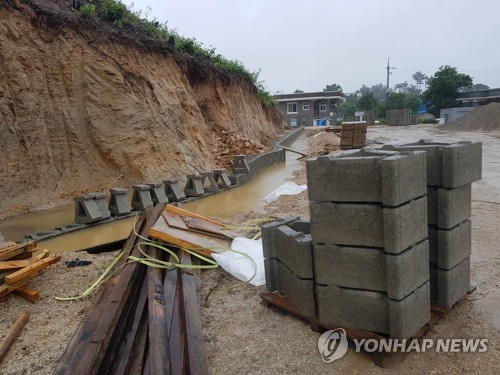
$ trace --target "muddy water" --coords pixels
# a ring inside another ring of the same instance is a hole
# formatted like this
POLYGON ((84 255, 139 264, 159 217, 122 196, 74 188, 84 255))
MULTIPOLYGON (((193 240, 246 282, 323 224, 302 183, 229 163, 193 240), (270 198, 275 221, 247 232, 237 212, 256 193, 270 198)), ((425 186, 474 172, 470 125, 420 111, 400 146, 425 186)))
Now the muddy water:
MULTIPOLYGON (((301 155, 290 152, 286 152, 286 162, 267 168, 241 187, 237 187, 224 192, 184 204, 185 208, 199 214, 223 218, 251 210, 262 212, 265 204, 262 199, 273 190, 284 183, 286 178, 292 176, 293 172, 301 167, 301 162, 296 159, 301 155)), ((41 242, 39 245, 54 252, 71 251, 86 248, 121 239, 127 238, 133 226, 133 217, 108 224, 100 225, 61 236, 41 242)), ((68 223, 74 222, 74 204, 69 204, 44 210, 36 211, 16 218, 0 221, 0 231, 6 240, 14 240, 23 239, 26 234, 37 231, 52 230, 58 226, 68 223)), ((291 147, 302 151, 307 150, 307 139, 302 135, 291 147)))

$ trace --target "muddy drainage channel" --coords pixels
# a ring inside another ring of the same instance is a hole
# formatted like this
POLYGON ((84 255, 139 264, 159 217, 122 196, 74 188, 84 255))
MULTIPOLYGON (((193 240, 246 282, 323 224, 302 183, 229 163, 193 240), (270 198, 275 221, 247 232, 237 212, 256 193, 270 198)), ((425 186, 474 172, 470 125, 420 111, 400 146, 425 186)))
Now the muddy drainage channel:
MULTIPOLYGON (((218 193, 209 195, 184 203, 184 208, 200 215, 216 217, 223 219, 245 212, 253 211, 263 213, 265 204, 263 198, 284 183, 286 179, 292 176, 294 171, 301 168, 300 155, 290 152, 285 152, 284 163, 277 160, 277 164, 260 168, 260 172, 250 175, 248 179, 240 176, 239 185, 218 193)), ((91 226, 87 228, 48 239, 39 242, 53 253, 86 249, 126 239, 130 233, 134 222, 134 215, 123 219, 100 225, 91 226)), ((0 232, 5 237, 5 241, 13 241, 25 238, 26 234, 38 231, 50 231, 57 227, 73 222, 75 218, 75 205, 71 203, 48 209, 36 211, 14 218, 0 221, 0 232)), ((300 151, 305 151, 308 147, 308 143, 304 134, 299 131, 290 141, 284 143, 283 146, 290 147, 300 151)), ((247 156, 251 160, 259 156, 247 156)), ((276 144, 275 148, 279 150, 280 144, 276 144)))

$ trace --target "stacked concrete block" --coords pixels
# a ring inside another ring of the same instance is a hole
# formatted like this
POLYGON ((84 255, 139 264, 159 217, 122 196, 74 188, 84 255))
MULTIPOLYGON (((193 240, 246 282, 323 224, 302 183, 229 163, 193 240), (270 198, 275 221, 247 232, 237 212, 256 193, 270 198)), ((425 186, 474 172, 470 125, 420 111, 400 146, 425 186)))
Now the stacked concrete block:
POLYGON ((149 185, 141 184, 133 185, 133 192, 131 204, 132 208, 138 210, 143 210, 149 207, 154 205, 152 199, 149 185))
POLYGON ((312 256, 312 242, 309 223, 302 221, 298 218, 279 219, 262 227, 263 250, 265 259, 266 285, 267 291, 280 291, 296 309, 302 315, 308 317, 316 317, 314 286, 314 276, 312 256))
POLYGON ((161 203, 168 203, 168 199, 166 194, 165 191, 165 187, 164 183, 158 182, 160 183, 155 183, 149 184, 151 197, 154 205, 161 203))
POLYGON ((470 142, 440 143, 425 140, 421 140, 415 143, 400 145, 388 145, 383 148, 387 150, 412 151, 425 151, 427 163, 428 207, 428 219, 429 253, 431 281, 430 285, 432 302, 445 307, 450 308, 469 291, 470 284, 471 224, 471 183, 480 179, 482 174, 482 144, 470 142))
POLYGON ((426 161, 425 152, 404 152, 364 149, 335 156, 327 156, 307 161, 307 175, 310 204, 311 229, 318 318, 323 323, 373 331, 400 338, 411 337, 430 320, 429 257, 427 234, 426 161))
POLYGON ((179 179, 170 179, 164 181, 165 189, 165 194, 166 194, 169 201, 174 202, 178 202, 186 198, 186 196, 181 186, 180 181, 179 179))
POLYGON ((185 195, 189 197, 196 197, 203 196, 205 193, 202 182, 204 178, 200 175, 187 175, 187 181, 184 190, 185 195))

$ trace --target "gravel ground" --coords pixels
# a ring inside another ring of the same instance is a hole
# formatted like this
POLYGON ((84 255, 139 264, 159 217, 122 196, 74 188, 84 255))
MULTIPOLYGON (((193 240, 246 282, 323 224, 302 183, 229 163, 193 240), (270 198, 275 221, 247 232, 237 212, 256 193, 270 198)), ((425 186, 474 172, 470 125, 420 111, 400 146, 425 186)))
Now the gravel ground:
MULTIPOLYGON (((463 300, 428 333, 424 338, 488 338, 488 351, 484 353, 438 353, 434 351, 393 355, 387 358, 387 366, 383 369, 374 366, 369 355, 365 353, 356 353, 353 345, 342 359, 329 364, 322 362, 316 346, 319 336, 304 321, 273 307, 265 307, 257 294, 265 289, 244 284, 219 269, 202 272, 202 319, 210 372, 214 374, 293 374, 298 373, 323 374, 347 371, 351 373, 394 373, 465 373, 498 374, 500 370, 500 256, 498 248, 500 241, 500 170, 497 165, 500 154, 500 134, 466 133, 442 134, 432 126, 396 128, 382 127, 369 127, 368 138, 380 141, 403 141, 427 138, 478 139, 484 142, 483 180, 473 184, 472 223, 472 283, 478 287, 477 291, 463 300)), ((43 298, 33 305, 14 295, 0 306, 0 339, 22 309, 28 309, 31 313, 30 320, 0 366, 0 374, 51 374, 89 303, 89 299, 67 302, 56 301, 53 297, 74 295, 90 285, 118 253, 114 252, 97 255, 62 253, 62 261, 46 270, 29 286, 40 291, 43 298), (63 263, 76 257, 94 262, 90 266, 68 269, 63 263)), ((266 216, 282 216, 297 215, 308 218, 307 192, 295 197, 283 197, 267 206, 267 214, 246 213, 234 218, 233 223, 266 216)), ((305 182, 305 166, 294 175, 294 181, 300 184, 305 182)))

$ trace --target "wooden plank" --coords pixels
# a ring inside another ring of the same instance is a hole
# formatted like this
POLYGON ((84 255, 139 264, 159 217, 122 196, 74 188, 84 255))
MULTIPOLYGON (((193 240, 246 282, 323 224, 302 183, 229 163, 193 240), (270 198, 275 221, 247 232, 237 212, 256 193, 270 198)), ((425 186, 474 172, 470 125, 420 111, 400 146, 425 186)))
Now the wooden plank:
MULTIPOLYGON (((142 358, 144 354, 144 344, 142 346, 142 350, 138 351, 137 344, 141 335, 141 329, 147 327, 148 314, 147 313, 147 299, 148 295, 147 290, 147 282, 144 280, 140 289, 141 291, 136 308, 133 314, 132 325, 126 337, 126 341, 124 346, 117 358, 112 373, 116 375, 123 374, 128 374, 139 373, 138 369, 134 369, 134 372, 130 372, 132 367, 134 366, 133 362, 142 363, 142 358)), ((146 332, 144 332, 144 343, 146 339, 146 332)))
POLYGON ((38 251, 37 244, 34 240, 26 243, 16 244, 0 250, 0 261, 7 260, 19 255, 28 253, 38 251))
MULTIPOLYGON (((93 298, 92 307, 86 313, 56 367, 54 374, 66 374, 70 375, 77 374, 97 374, 118 322, 133 290, 139 288, 136 278, 137 274, 144 271, 144 266, 135 262, 124 266, 102 287, 100 292, 93 298)), ((147 236, 148 230, 156 221, 166 205, 160 204, 155 207, 147 209, 146 214, 142 216, 136 224, 136 231, 142 236, 147 236)), ((132 232, 123 248, 127 255, 117 263, 117 267, 123 265, 129 254, 140 257, 140 253, 135 245, 138 237, 132 232)))
POLYGON ((33 303, 37 302, 40 298, 39 292, 36 290, 31 289, 24 286, 22 286, 13 291, 14 294, 23 298, 33 303))
POLYGON ((222 239, 213 237, 206 234, 192 232, 170 227, 167 223, 164 217, 160 217, 153 227, 149 231, 149 236, 155 239, 160 240, 178 247, 183 247, 193 251, 195 251, 203 255, 208 256, 213 252, 219 253, 230 247, 230 239, 222 239))
POLYGON ((0 285, 0 297, 6 295, 6 294, 11 292, 26 284, 35 279, 37 275, 36 274, 32 274, 12 284, 8 284, 4 283, 5 284, 0 285))
POLYGON ((182 218, 188 227, 188 228, 197 230, 217 235, 221 235, 224 236, 224 232, 222 230, 223 226, 217 225, 213 223, 198 219, 183 216, 182 218))
MULTIPOLYGON (((181 274, 184 313, 185 318, 187 353, 187 369, 190 374, 208 374, 208 363, 205 351, 201 322, 200 287, 200 283, 199 278, 184 270, 181 274)), ((181 252, 181 264, 192 264, 191 255, 185 252, 181 252)))
POLYGON ((21 269, 30 265, 33 263, 31 259, 26 259, 24 260, 3 261, 0 261, 0 271, 15 270, 21 269))
MULTIPOLYGON (((179 278, 180 270, 176 268, 167 271, 164 283, 165 303, 167 316, 166 316, 171 358, 172 374, 181 374, 185 373, 185 324, 183 312, 182 294, 181 285, 179 278)), ((170 255, 170 261, 173 262, 173 257, 170 255)))
POLYGON ((25 325, 29 319, 30 313, 28 310, 25 310, 20 313, 18 317, 14 323, 9 329, 6 334, 4 338, 0 343, 0 363, 2 362, 5 356, 25 325))
POLYGON ((8 284, 13 284, 18 281, 43 269, 51 265, 60 261, 61 257, 56 255, 55 257, 51 257, 34 263, 24 268, 6 276, 4 281, 8 284))
MULTIPOLYGON (((148 295, 148 303, 149 325, 148 331, 149 343, 149 352, 148 350, 150 372, 154 374, 172 374, 171 363, 170 348, 169 344, 166 317, 162 269, 148 266, 147 273, 148 295)), ((147 251, 150 256, 159 260, 159 250, 154 247, 148 247, 147 251)))
POLYGON ((49 250, 45 249, 39 254, 36 257, 27 259, 17 260, 10 260, 0 261, 0 272, 2 271, 11 270, 15 270, 23 268, 32 265, 34 262, 39 261, 46 258, 49 254, 49 250))
POLYGON ((287 147, 283 146, 279 146, 282 148, 287 151, 288 151, 304 156, 309 157, 310 155, 306 153, 287 147))
POLYGON ((170 204, 166 204, 166 211, 172 213, 177 214, 181 216, 194 218, 207 221, 220 226, 222 227, 226 226, 224 224, 206 217, 191 212, 183 209, 179 207, 174 206, 170 204))
POLYGON ((47 249, 45 249, 43 250, 33 258, 31 260, 32 263, 45 259, 50 255, 50 251, 47 249))

